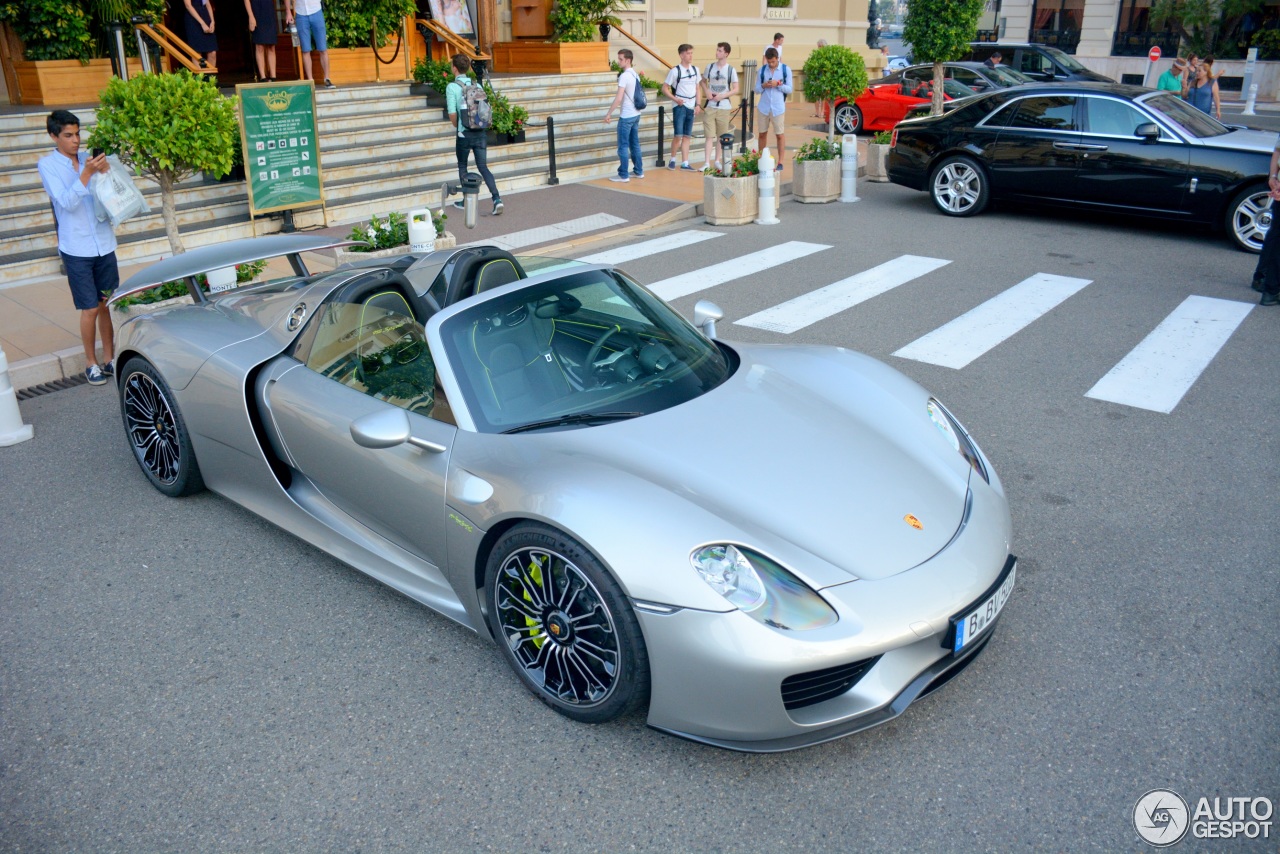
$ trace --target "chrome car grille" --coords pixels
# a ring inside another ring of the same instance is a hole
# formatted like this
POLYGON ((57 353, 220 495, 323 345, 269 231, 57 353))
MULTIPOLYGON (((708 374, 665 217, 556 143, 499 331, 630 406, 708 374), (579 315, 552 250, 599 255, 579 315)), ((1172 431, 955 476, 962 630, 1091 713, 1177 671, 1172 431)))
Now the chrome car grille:
POLYGON ((870 668, 879 660, 880 656, 870 658, 839 666, 795 675, 786 678, 782 683, 781 690, 785 708, 789 711, 813 705, 843 694, 855 685, 870 668))

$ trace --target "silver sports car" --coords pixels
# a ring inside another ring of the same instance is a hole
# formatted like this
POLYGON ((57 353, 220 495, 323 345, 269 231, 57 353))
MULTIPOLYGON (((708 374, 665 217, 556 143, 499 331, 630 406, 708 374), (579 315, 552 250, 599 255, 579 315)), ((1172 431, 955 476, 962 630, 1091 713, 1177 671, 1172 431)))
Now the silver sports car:
POLYGON ((1016 581, 1008 505, 991 464, 950 411, 916 384, 880 362, 843 348, 732 344, 715 339, 716 306, 699 302, 692 325, 626 274, 608 266, 512 255, 490 246, 384 258, 309 276, 303 253, 337 245, 319 236, 275 236, 206 247, 160 262, 126 282, 115 299, 169 280, 186 280, 196 304, 134 313, 118 331, 117 379, 125 433, 144 474, 158 490, 176 497, 209 488, 485 637, 492 638, 525 686, 554 710, 579 721, 600 722, 643 708, 650 726, 685 738, 746 752, 782 751, 831 740, 889 720, 970 663, 986 644, 1016 581), (274 255, 290 258, 295 277, 214 293, 201 291, 196 274, 274 255))

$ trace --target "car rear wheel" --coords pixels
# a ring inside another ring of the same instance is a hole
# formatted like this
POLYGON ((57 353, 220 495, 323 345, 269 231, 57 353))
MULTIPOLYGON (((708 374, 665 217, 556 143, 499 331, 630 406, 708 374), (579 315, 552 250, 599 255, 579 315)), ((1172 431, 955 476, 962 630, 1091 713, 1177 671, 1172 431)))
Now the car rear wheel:
POLYGON ((835 123, 836 131, 841 134, 855 134, 861 131, 863 123, 863 116, 860 110, 856 105, 846 102, 837 107, 835 113, 835 123))
POLYGON ((1268 198, 1268 188, 1264 185, 1257 185, 1245 189, 1235 196, 1228 209, 1225 226, 1227 232, 1235 245, 1244 251, 1255 253, 1260 252, 1267 233, 1272 224, 1272 212, 1268 198))
POLYGON ((159 372, 144 359, 135 357, 129 360, 121 369, 120 400, 124 428, 134 456, 148 479, 157 490, 172 497, 186 496, 204 490, 204 483, 192 447, 190 437, 171 390, 159 372))
POLYGON ((989 187, 985 173, 975 160, 964 156, 953 156, 945 159, 935 168, 930 181, 930 191, 932 199, 940 211, 947 215, 961 217, 978 214, 986 207, 989 199, 989 187))
POLYGON ((647 652, 637 619, 624 592, 594 556, 580 544, 563 533, 536 523, 523 523, 503 535, 490 554, 486 568, 485 593, 490 621, 503 655, 529 690, 555 710, 575 720, 596 723, 610 720, 635 710, 648 701, 650 682, 647 652))

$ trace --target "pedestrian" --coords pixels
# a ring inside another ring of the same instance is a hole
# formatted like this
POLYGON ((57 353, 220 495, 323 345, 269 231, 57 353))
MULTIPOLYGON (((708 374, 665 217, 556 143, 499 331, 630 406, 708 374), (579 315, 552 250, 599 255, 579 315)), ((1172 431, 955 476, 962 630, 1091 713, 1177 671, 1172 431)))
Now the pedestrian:
POLYGON ((705 139, 705 165, 713 164, 718 171, 724 171, 719 156, 719 137, 723 134, 732 132, 733 98, 740 93, 740 83, 736 69, 727 61, 731 51, 730 43, 721 41, 716 45, 716 61, 706 67, 701 84, 706 103, 703 113, 703 127, 705 139))
POLYGON ((765 52, 766 65, 760 69, 754 88, 759 97, 757 108, 760 131, 758 135, 758 152, 765 148, 768 131, 772 129, 776 138, 776 171, 782 171, 783 167, 785 120, 785 97, 793 91, 791 72, 788 66, 782 63, 776 48, 770 47, 765 52))
POLYGON ((217 38, 215 32, 214 10, 210 0, 183 0, 185 13, 185 29, 188 45, 194 50, 202 55, 201 67, 216 68, 217 38))
POLYGON ((1161 90, 1181 93, 1185 84, 1184 80, 1187 68, 1184 58, 1179 57, 1174 59, 1173 63, 1170 68, 1163 73, 1158 80, 1156 89, 1161 90))
POLYGON ((1002 59, 1002 54, 999 50, 995 50, 984 62, 984 66, 993 69, 1001 63, 1002 59))
POLYGON ((278 34, 276 10, 274 0, 244 0, 247 13, 251 40, 254 47, 259 81, 276 82, 276 46, 278 34))
POLYGON ((298 42, 302 52, 304 79, 313 80, 313 58, 318 58, 322 68, 324 88, 336 89, 330 78, 330 70, 327 46, 327 33, 321 0, 285 0, 286 24, 296 24, 298 42))
MULTIPOLYGON (((1273 220, 1264 240, 1258 263, 1250 286, 1261 293, 1260 305, 1269 306, 1280 304, 1280 224, 1273 220)), ((1278 135, 1271 157, 1268 184, 1269 188, 1270 204, 1273 210, 1280 195, 1280 135, 1278 135)))
POLYGON ((1187 58, 1187 70, 1183 80, 1183 86, 1182 97, 1187 100, 1189 88, 1194 78, 1200 63, 1199 57, 1193 53, 1187 58))
POLYGON ((766 46, 765 50, 766 54, 769 49, 774 49, 777 53, 779 59, 781 59, 783 48, 784 37, 782 33, 775 33, 772 43, 766 46))
MULTIPOLYGON (((446 86, 446 109, 450 121, 457 129, 455 148, 460 186, 466 178, 469 156, 474 155, 476 167, 484 181, 492 199, 492 216, 502 215, 504 207, 494 178, 487 165, 487 129, 466 128, 461 114, 467 107, 465 100, 465 88, 470 85, 479 85, 472 82, 468 75, 471 70, 471 60, 460 52, 450 59, 456 74, 455 80, 446 86)), ((465 207, 465 200, 455 201, 454 206, 460 208, 465 207)))
POLYGON ((38 161, 38 170, 42 184, 52 203, 57 231, 58 247, 75 306, 80 312, 80 332, 86 360, 86 380, 93 385, 103 385, 114 373, 114 340, 112 322, 105 302, 120 283, 115 251, 117 242, 109 222, 99 221, 96 216, 91 186, 96 176, 110 171, 104 153, 91 155, 80 150, 80 123, 78 117, 66 110, 54 110, 46 120, 46 129, 56 148, 38 161), (96 338, 101 336, 104 362, 99 364, 96 351, 96 338))
POLYGON ((662 85, 662 93, 673 101, 673 132, 668 169, 675 170, 677 161, 676 156, 680 153, 682 171, 696 171, 689 163, 689 152, 694 118, 703 111, 698 103, 698 93, 701 80, 701 71, 692 63, 693 47, 686 43, 677 47, 681 62, 670 70, 662 85))
POLYGON ((1196 66, 1194 79, 1188 86, 1186 98, 1191 105, 1206 113, 1221 119, 1220 97, 1218 85, 1212 74, 1212 57, 1206 57, 1204 61, 1196 66))
POLYGON ((640 113, 634 103, 636 87, 641 86, 638 74, 632 69, 633 53, 630 49, 622 48, 617 53, 618 63, 622 70, 618 77, 618 92, 603 118, 606 123, 611 122, 613 111, 618 110, 617 139, 617 148, 620 164, 618 173, 609 180, 616 182, 626 182, 630 181, 629 160, 635 178, 643 179, 644 175, 638 128, 640 113))

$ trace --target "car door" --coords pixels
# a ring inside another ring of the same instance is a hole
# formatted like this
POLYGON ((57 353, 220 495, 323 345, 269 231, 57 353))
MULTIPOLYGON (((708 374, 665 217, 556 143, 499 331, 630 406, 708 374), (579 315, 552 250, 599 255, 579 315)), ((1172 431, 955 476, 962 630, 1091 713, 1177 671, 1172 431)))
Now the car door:
POLYGON ((977 93, 989 91, 994 86, 981 75, 972 69, 960 67, 946 66, 946 72, 947 76, 977 93))
POLYGON ((1080 135, 1076 117, 1077 96, 1073 95, 1037 94, 1013 100, 981 124, 988 129, 999 129, 995 141, 987 149, 986 158, 991 174, 991 187, 999 196, 1040 200, 1071 199, 1079 157, 1080 135))
POLYGON ((1183 212, 1189 172, 1189 146, 1163 127, 1155 141, 1138 138, 1134 132, 1139 125, 1153 123, 1153 118, 1127 101, 1112 97, 1086 95, 1080 97, 1081 132, 1079 165, 1077 172, 1077 196, 1080 201, 1093 205, 1142 210, 1147 213, 1176 214, 1183 212))
POLYGON ((284 454, 323 496, 358 522, 438 567, 445 566, 445 491, 450 449, 457 431, 437 376, 422 324, 415 319, 403 294, 385 288, 348 301, 334 299, 313 316, 294 355, 296 364, 268 382, 263 394, 284 454), (371 416, 397 416, 397 410, 407 417, 414 442, 376 449, 356 444, 351 429, 354 421, 371 416))
POLYGON ((1015 69, 1039 82, 1051 82, 1056 78, 1057 69, 1052 59, 1042 53, 1032 50, 1020 49, 1016 52, 1013 62, 1015 69))

